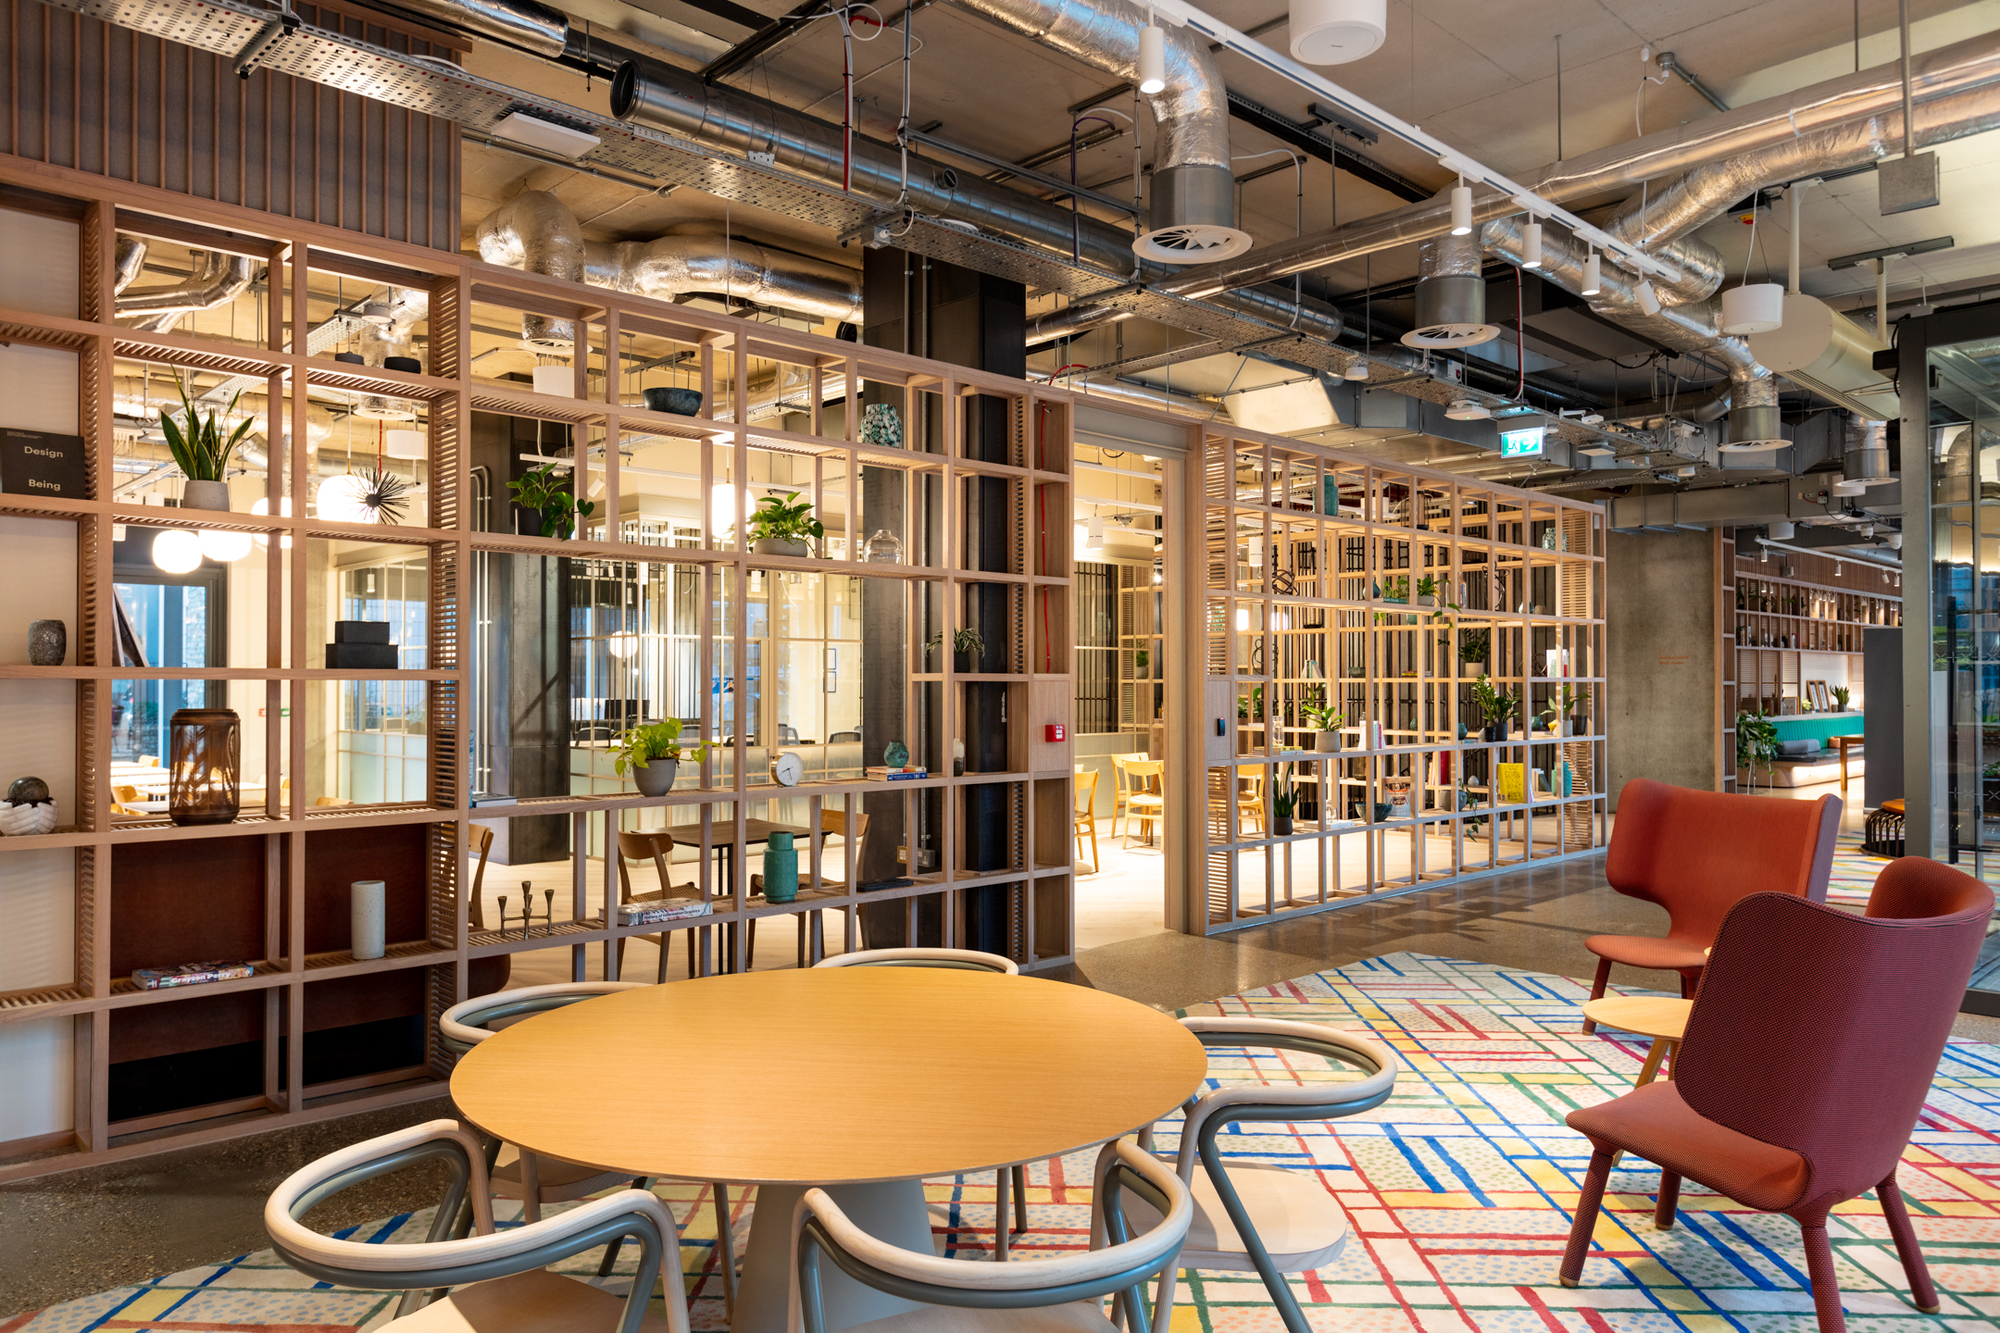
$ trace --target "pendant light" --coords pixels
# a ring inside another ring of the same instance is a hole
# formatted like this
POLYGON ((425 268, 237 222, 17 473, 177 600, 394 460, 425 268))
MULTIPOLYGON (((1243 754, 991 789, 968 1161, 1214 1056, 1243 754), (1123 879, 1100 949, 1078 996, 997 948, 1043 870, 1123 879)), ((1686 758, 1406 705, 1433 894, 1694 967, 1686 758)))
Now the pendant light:
POLYGON ((1141 94, 1151 96, 1164 91, 1166 84, 1166 67, 1164 47, 1164 33, 1149 9, 1147 25, 1141 30, 1139 38, 1138 69, 1138 89, 1141 94))
POLYGON ((1593 248, 1589 253, 1584 266, 1580 294, 1586 297, 1597 296, 1601 291, 1601 263, 1599 254, 1593 248))
POLYGON ((202 561, 201 542, 194 531, 171 529, 159 533, 154 539, 152 546, 152 558, 155 565, 163 571, 172 574, 187 574, 198 568, 202 561))
POLYGON ((1654 288, 1649 280, 1642 280, 1638 285, 1635 292, 1638 302, 1643 312, 1648 315, 1656 315, 1660 313, 1661 303, 1654 288))
POLYGON ((1528 270, 1536 270, 1541 268, 1543 263, 1543 232, 1541 223, 1531 218, 1524 229, 1523 256, 1521 267, 1528 270))
POLYGON ((1472 210, 1472 192, 1461 177, 1458 184, 1452 189, 1450 197, 1451 223, 1450 234, 1454 236, 1467 236, 1473 231, 1472 210))
POLYGON ((1290 53, 1293 59, 1308 65, 1344 64, 1370 56, 1383 45, 1386 37, 1387 0, 1291 0, 1289 9, 1290 53))

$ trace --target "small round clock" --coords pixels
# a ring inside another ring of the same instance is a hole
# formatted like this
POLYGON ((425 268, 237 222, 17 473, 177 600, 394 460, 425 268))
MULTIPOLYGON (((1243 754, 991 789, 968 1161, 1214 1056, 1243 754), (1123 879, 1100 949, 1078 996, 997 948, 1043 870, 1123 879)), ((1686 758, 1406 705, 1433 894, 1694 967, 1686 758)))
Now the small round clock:
POLYGON ((771 761, 771 771, 776 782, 785 786, 796 786, 804 777, 804 766, 802 758, 794 752, 783 752, 771 761))

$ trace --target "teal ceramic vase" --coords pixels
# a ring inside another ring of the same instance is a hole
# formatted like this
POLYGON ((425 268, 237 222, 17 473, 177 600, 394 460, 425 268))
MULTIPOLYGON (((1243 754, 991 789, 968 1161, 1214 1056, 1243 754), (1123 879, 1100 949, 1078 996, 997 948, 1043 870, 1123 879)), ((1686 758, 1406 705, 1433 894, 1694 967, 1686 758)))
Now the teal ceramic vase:
POLYGON ((763 890, 766 901, 774 903, 788 903, 796 899, 798 888, 798 853, 791 833, 773 832, 769 837, 763 855, 763 890))

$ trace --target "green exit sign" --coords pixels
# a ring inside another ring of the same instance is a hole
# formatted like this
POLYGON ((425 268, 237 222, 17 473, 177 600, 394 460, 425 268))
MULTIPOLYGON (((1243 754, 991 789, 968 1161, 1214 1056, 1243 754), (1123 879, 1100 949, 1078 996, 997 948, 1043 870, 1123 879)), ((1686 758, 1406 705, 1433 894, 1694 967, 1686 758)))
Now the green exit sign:
POLYGON ((1545 425, 1501 431, 1501 450, 1503 457, 1516 458, 1542 455, 1544 447, 1545 425))

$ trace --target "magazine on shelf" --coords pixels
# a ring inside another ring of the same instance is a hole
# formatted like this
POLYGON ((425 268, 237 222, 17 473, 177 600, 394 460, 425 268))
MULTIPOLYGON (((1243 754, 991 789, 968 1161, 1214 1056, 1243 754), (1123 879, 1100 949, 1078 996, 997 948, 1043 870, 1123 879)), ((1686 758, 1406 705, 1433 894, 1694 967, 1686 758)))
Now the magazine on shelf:
POLYGON ((928 777, 928 769, 916 768, 892 769, 881 766, 870 766, 864 771, 868 780, 894 781, 919 779, 928 777))
POLYGON ((144 990, 156 990, 250 977, 255 973, 254 967, 248 963, 233 961, 212 961, 186 964, 164 968, 138 969, 132 973, 133 982, 144 990))
POLYGON ((617 911, 618 924, 622 926, 654 923, 709 915, 712 911, 711 902, 703 899, 676 898, 667 900, 622 904, 617 911))

